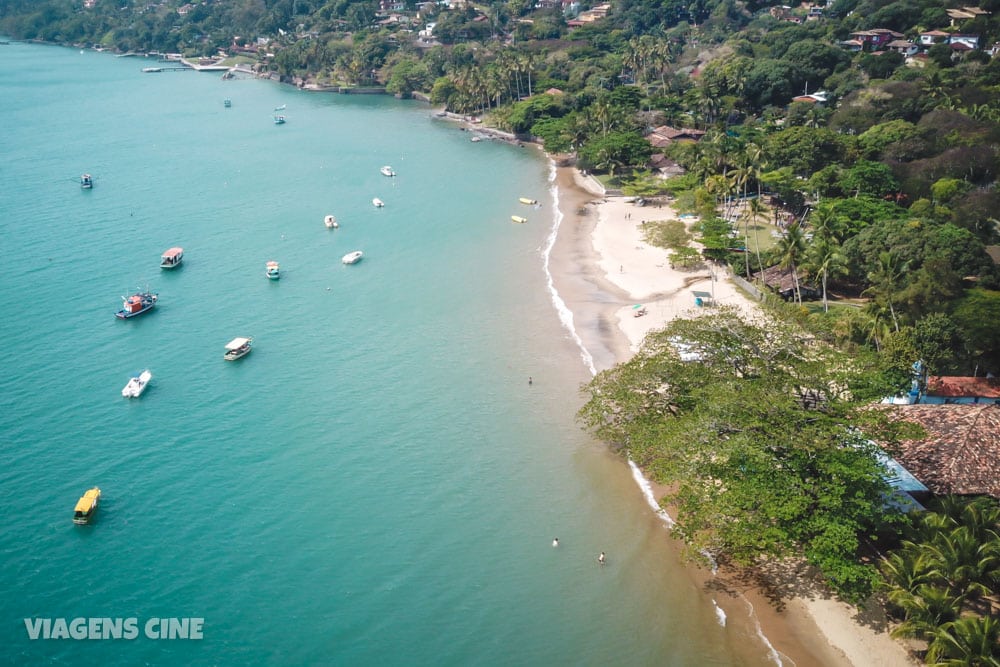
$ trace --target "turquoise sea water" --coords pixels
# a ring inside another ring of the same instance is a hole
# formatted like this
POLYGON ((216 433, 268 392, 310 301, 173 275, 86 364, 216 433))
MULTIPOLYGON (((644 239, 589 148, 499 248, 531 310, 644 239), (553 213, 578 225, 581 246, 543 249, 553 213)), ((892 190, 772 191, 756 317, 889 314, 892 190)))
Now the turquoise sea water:
POLYGON ((140 73, 151 61, 16 42, 0 47, 0 91, 6 118, 0 130, 0 257, 0 329, 5 350, 0 385, 0 481, 7 519, 0 537, 0 654, 10 664, 671 665, 766 664, 769 652, 751 634, 722 625, 711 600, 692 583, 624 465, 582 431, 573 419, 588 372, 545 287, 544 256, 555 219, 548 164, 534 149, 475 142, 422 106, 389 98, 307 93, 268 82, 189 72, 140 73), (24 618, 137 618, 140 636, 132 640, 29 640, 24 618), (202 640, 152 640, 142 632, 148 618, 204 618, 202 640), (121 296, 147 285, 161 296, 156 310, 131 321, 115 319, 121 296), (82 492, 95 484, 103 489, 103 503, 93 526, 73 526, 72 507, 82 492), (222 361, 223 345, 235 336, 254 336, 254 353, 236 364, 222 361), (139 400, 119 396, 131 373, 150 368, 154 381, 139 400), (184 246, 185 265, 170 273, 157 268, 163 249, 184 246), (266 280, 263 265, 272 258, 282 265, 281 281, 266 280), (366 252, 362 263, 344 267, 339 257, 356 248, 366 252), (287 124, 273 125, 272 109, 284 103, 287 124), (95 176, 92 192, 78 187, 83 171, 95 176), (518 204, 521 195, 540 199, 538 210, 518 204), (326 230, 324 215, 336 214, 341 229, 326 230), (379 175, 383 163, 395 167, 395 180, 379 175), (516 212, 530 217, 527 225, 510 224, 516 212))

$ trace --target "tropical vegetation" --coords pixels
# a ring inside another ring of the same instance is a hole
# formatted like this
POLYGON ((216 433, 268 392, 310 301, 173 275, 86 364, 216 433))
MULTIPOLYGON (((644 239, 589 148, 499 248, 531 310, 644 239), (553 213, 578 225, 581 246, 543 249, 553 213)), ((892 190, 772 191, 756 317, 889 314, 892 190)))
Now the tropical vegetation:
POLYGON ((793 276, 792 304, 772 303, 757 322, 726 309, 652 333, 634 359, 599 374, 586 388, 581 421, 667 487, 679 536, 705 558, 747 564, 791 556, 807 559, 842 597, 859 602, 878 590, 900 623, 894 632, 922 643, 929 664, 998 665, 996 503, 946 501, 938 511, 907 520, 893 502, 874 437, 889 447, 901 434, 865 406, 908 387, 915 359, 935 374, 1000 374, 1000 273, 994 260, 1000 233, 1000 55, 1000 0, 982 0, 970 11, 949 0, 842 0, 790 8, 775 0, 613 0, 605 9, 592 3, 508 0, 439 3, 390 0, 4 0, 0 5, 0 33, 19 38, 134 52, 160 52, 247 62, 255 72, 305 87, 380 87, 399 97, 413 96, 533 141, 627 195, 662 200, 695 218, 696 253, 683 227, 651 220, 646 237, 671 249, 671 263, 684 269, 715 261, 758 283, 766 268, 781 267, 793 276), (650 133, 662 126, 689 130, 690 139, 652 146, 650 133), (893 30, 902 46, 873 48, 861 31, 893 30))

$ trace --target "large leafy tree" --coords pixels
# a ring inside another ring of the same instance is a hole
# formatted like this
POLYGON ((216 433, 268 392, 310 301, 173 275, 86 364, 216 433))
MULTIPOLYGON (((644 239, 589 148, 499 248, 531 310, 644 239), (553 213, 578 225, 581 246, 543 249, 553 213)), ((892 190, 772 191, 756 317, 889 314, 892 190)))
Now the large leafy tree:
POLYGON ((587 388, 589 399, 580 412, 581 420, 603 438, 610 441, 658 481, 675 489, 663 500, 677 514, 676 533, 698 551, 745 564, 762 558, 798 554, 816 565, 842 597, 858 600, 869 594, 876 579, 875 571, 857 560, 862 540, 896 512, 883 501, 888 488, 872 445, 847 424, 858 425, 867 418, 855 403, 871 395, 860 389, 867 374, 830 348, 809 341, 800 332, 782 323, 750 324, 732 309, 724 308, 693 320, 674 320, 665 329, 652 333, 634 359, 598 375, 587 388))

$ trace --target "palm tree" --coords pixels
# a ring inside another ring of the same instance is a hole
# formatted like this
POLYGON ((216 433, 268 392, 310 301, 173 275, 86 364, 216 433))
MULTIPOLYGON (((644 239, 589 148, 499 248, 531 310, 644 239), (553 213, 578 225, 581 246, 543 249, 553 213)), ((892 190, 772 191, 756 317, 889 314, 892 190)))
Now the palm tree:
MULTIPOLYGON (((759 194, 756 198, 749 200, 746 212, 747 216, 745 232, 745 237, 748 241, 748 224, 754 224, 756 233, 756 224, 758 220, 766 217, 766 208, 759 194)), ((755 252, 758 263, 758 270, 763 271, 760 249, 759 237, 755 232, 755 252)), ((749 247, 746 251, 749 252, 749 247)))
POLYGON ((966 526, 962 526, 947 533, 939 533, 936 538, 928 547, 938 564, 938 569, 945 578, 952 592, 965 598, 975 599, 982 595, 989 595, 992 591, 992 584, 1000 580, 1000 552, 993 543, 978 540, 973 530, 966 526))
POLYGON ((934 633, 925 658, 926 664, 936 666, 1000 667, 1000 619, 990 616, 983 617, 967 617, 943 624, 934 633))
POLYGON ((959 617, 962 599, 945 588, 921 584, 912 594, 900 590, 893 601, 905 614, 904 621, 891 632, 892 637, 912 637, 920 639, 932 636, 941 625, 952 622, 959 617))
POLYGON ((895 595, 912 594, 921 586, 928 585, 940 581, 940 576, 935 568, 935 564, 930 553, 919 545, 909 542, 904 542, 903 548, 884 558, 881 564, 881 571, 888 584, 892 587, 888 595, 891 603, 895 595))
POLYGON ((828 312, 827 284, 829 276, 844 275, 847 270, 847 260, 838 243, 833 240, 826 240, 815 234, 807 254, 810 266, 821 276, 822 297, 824 312, 828 312))
POLYGON ((792 274, 796 302, 801 304, 801 293, 798 279, 797 266, 805 253, 806 245, 804 234, 798 221, 794 221, 786 230, 784 234, 778 242, 777 249, 780 258, 779 266, 784 269, 790 269, 792 274))
POLYGON ((844 219, 836 215, 831 207, 827 205, 811 210, 807 220, 813 232, 814 236, 827 240, 833 240, 839 243, 843 241, 843 235, 845 224, 844 219))
POLYGON ((876 298, 881 297, 887 305, 891 315, 895 331, 899 332, 899 325, 892 301, 892 296, 896 291, 908 266, 908 262, 903 262, 893 251, 884 251, 879 253, 875 271, 869 272, 867 277, 871 285, 866 291, 875 293, 876 298))

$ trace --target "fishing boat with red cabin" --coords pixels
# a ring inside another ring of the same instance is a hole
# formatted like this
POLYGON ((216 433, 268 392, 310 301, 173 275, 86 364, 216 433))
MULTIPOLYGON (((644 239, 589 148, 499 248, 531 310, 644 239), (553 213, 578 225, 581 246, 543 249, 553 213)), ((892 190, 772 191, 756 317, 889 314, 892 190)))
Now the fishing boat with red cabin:
POLYGON ((161 262, 160 267, 164 269, 173 269, 180 265, 183 259, 183 248, 179 247, 172 247, 165 251, 161 257, 161 262))
POLYGON ((123 308, 116 312, 116 317, 122 319, 126 319, 140 315, 149 311, 156 305, 159 295, 148 290, 144 292, 138 292, 130 296, 122 297, 123 301, 123 308))

